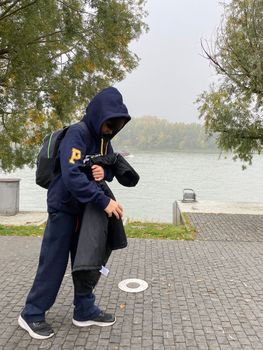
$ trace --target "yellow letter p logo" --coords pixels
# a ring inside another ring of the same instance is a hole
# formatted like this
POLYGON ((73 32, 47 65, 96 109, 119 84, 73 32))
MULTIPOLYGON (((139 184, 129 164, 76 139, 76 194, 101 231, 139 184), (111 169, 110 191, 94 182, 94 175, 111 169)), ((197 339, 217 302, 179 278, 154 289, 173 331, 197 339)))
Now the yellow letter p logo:
POLYGON ((71 157, 69 161, 70 164, 75 164, 75 161, 81 159, 81 151, 75 148, 72 148, 72 152, 71 157))

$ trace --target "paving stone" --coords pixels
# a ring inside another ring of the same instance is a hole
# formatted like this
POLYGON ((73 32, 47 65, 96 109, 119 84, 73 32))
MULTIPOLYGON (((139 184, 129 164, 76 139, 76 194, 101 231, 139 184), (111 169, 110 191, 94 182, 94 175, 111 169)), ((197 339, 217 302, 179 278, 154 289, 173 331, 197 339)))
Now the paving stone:
POLYGON ((187 213, 191 221, 192 225, 198 229, 197 240, 235 241, 254 242, 258 241, 259 242, 263 242, 263 215, 253 215, 231 214, 217 214, 187 213))
POLYGON ((128 248, 113 252, 108 264, 110 271, 108 278, 101 278, 95 291, 97 303, 106 310, 116 314, 117 320, 114 326, 107 328, 92 327, 85 329, 80 329, 72 325, 71 321, 73 309, 72 305, 73 291, 69 268, 68 269, 55 304, 47 315, 47 320, 53 325, 56 335, 49 340, 41 341, 30 338, 27 333, 17 326, 17 319, 35 274, 41 240, 35 237, 0 237, 0 349, 6 350, 19 349, 33 350, 42 349, 50 349, 139 350, 143 349, 188 350, 263 350, 263 266, 262 262, 263 234, 263 216, 249 215, 237 215, 189 214, 190 221, 197 229, 197 241, 174 241, 129 239, 128 248), (143 278, 150 284, 146 291, 136 294, 126 293, 118 289, 118 283, 125 278, 143 278))

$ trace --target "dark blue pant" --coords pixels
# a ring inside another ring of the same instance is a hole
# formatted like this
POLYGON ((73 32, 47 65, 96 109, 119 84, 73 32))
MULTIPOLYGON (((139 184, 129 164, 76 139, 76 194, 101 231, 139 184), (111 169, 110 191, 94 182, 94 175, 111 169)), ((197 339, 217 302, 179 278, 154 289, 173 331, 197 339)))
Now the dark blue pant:
MULTIPOLYGON (((45 320, 45 313, 54 303, 56 298, 64 276, 67 267, 69 256, 71 257, 71 265, 73 264, 75 256, 79 232, 79 217, 70 215, 65 213, 57 212, 49 215, 43 238, 38 267, 33 285, 28 295, 25 306, 22 312, 22 317, 29 322, 45 320)), ((86 295, 82 293, 78 296, 78 291, 74 287, 74 303, 75 307, 74 314, 74 319, 81 320, 97 317, 100 311, 98 307, 94 305, 95 297, 91 292, 86 295)))

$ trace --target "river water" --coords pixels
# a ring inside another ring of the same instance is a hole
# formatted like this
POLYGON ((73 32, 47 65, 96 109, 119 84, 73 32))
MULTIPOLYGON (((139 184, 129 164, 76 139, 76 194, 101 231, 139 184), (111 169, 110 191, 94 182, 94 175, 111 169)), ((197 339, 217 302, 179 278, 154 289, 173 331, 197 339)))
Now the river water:
MULTIPOLYGON (((184 188, 192 188, 195 192, 198 200, 238 201, 243 202, 263 202, 263 156, 255 155, 252 166, 243 171, 239 161, 234 162, 230 156, 226 159, 216 154, 188 153, 163 153, 137 153, 125 159, 133 166, 140 175, 140 180, 136 188, 124 188, 114 180, 110 186, 117 199, 124 206, 124 215, 132 219, 166 222, 172 222, 172 206, 174 201, 182 198, 184 188)), ((17 177, 21 179, 20 186, 20 210, 46 211, 46 191, 35 184, 35 175, 33 169, 26 168, 11 174, 0 174, 1 177, 17 177)))

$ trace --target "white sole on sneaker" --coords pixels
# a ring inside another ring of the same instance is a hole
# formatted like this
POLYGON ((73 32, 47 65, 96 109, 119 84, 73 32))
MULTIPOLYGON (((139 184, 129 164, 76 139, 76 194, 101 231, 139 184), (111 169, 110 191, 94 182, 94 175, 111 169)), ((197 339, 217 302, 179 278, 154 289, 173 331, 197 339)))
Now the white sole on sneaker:
POLYGON ((20 327, 28 332, 31 337, 35 339, 42 340, 47 339, 53 336, 55 334, 53 333, 48 336, 43 336, 36 333, 32 330, 21 316, 21 314, 18 319, 18 323, 20 327))
POLYGON ((103 327, 111 326, 116 322, 116 318, 115 317, 114 321, 106 323, 104 322, 100 322, 91 320, 85 321, 79 321, 72 319, 72 322, 75 326, 80 327, 88 327, 93 325, 103 327))

